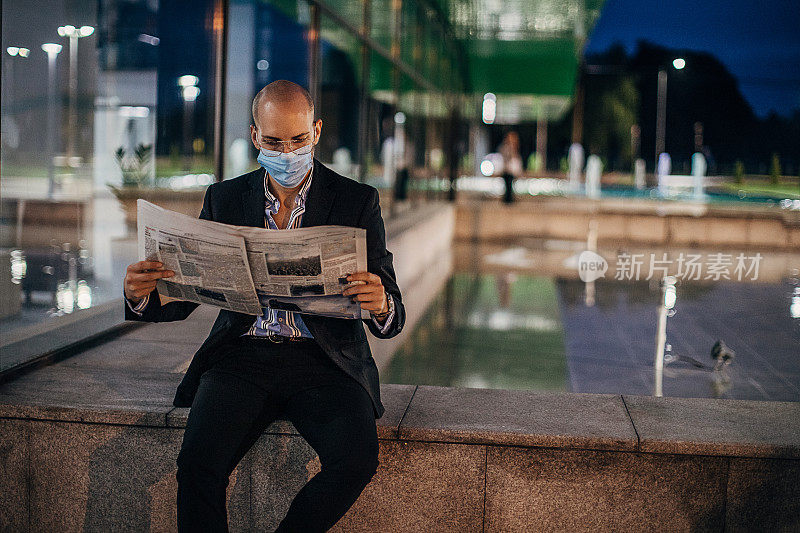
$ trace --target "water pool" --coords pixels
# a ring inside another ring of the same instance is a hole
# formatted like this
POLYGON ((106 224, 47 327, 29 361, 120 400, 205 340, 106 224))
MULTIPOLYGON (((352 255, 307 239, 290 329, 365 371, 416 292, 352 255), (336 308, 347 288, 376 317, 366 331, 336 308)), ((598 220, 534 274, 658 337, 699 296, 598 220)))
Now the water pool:
MULTIPOLYGON (((734 192, 727 188, 717 185, 710 185, 705 188, 703 198, 696 199, 690 189, 676 189, 668 196, 662 197, 657 187, 638 189, 630 185, 605 183, 601 186, 600 198, 624 198, 682 202, 718 204, 746 204, 761 207, 800 210, 800 188, 786 194, 762 192, 742 189, 734 192)), ((568 190, 568 181, 558 178, 523 178, 515 180, 513 188, 518 200, 530 196, 573 196, 581 198, 586 197, 581 193, 575 194, 568 190)), ((464 176, 457 181, 456 188, 461 194, 493 197, 501 197, 504 191, 504 182, 498 177, 464 176)), ((449 182, 443 179, 432 179, 416 185, 421 190, 445 191, 449 190, 449 182)))
MULTIPOLYGON (((554 267, 573 251, 544 246, 539 242, 519 242, 506 245, 456 245, 454 271, 423 317, 381 373, 382 382, 467 387, 653 395, 655 338, 660 289, 654 281, 623 281, 600 279, 595 282, 593 306, 586 303, 586 285, 570 272, 554 267), (527 250, 529 262, 516 260, 505 265, 487 261, 487 257, 503 256, 503 250, 527 250)), ((788 265, 800 266, 797 256, 776 255, 769 279, 759 282, 717 281, 680 283, 674 316, 668 319, 667 340, 676 359, 666 365, 663 380, 664 396, 730 398, 781 401, 800 401, 800 320, 790 314, 791 297, 800 280, 788 265), (721 338, 737 355, 722 371, 712 371, 711 347, 721 338)))

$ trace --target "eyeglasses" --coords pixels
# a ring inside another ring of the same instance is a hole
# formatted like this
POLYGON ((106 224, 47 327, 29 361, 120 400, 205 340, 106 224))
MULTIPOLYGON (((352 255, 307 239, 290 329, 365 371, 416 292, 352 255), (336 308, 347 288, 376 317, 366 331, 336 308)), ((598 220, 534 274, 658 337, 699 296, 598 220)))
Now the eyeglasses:
POLYGON ((308 155, 313 149, 313 137, 308 137, 310 138, 300 141, 277 141, 273 140, 263 141, 259 143, 261 153, 268 157, 276 157, 285 152, 282 148, 284 147, 288 147, 288 151, 297 155, 308 155))

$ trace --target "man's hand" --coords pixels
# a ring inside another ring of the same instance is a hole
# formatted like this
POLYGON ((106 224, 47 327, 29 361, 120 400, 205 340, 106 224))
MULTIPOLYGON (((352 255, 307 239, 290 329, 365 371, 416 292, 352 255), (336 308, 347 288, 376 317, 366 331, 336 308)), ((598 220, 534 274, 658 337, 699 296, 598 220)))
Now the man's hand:
POLYGON ((174 275, 174 271, 161 268, 163 263, 156 261, 139 261, 128 266, 124 282, 124 292, 126 297, 134 303, 138 303, 155 288, 158 279, 169 277, 174 275))
POLYGON ((379 276, 368 272, 358 272, 347 276, 347 282, 361 281, 366 283, 352 286, 344 290, 342 294, 346 296, 350 296, 354 302, 359 302, 362 309, 366 310, 374 314, 380 314, 388 311, 388 304, 385 291, 379 276))

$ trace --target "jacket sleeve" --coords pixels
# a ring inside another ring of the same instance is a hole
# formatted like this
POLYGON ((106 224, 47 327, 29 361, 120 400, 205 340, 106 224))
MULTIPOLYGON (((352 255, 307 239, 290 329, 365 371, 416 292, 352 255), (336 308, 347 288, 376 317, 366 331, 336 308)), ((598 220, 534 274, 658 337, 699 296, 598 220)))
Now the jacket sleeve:
POLYGON ((366 202, 359 221, 359 227, 366 228, 367 266, 368 271, 379 276, 386 291, 394 301, 394 314, 388 318, 382 329, 372 318, 363 320, 373 335, 379 338, 392 338, 401 332, 405 322, 405 311, 400 290, 397 284, 393 264, 393 254, 386 249, 384 224, 381 214, 378 191, 371 186, 366 202))
MULTIPOLYGON (((162 305, 157 290, 153 289, 146 297, 147 302, 142 301, 134 308, 123 294, 125 314, 125 320, 130 320, 150 322, 163 322, 184 320, 200 305, 196 302, 180 301, 173 301, 162 305)), ((211 184, 206 190, 199 219, 213 220, 210 198, 214 184, 211 184)))

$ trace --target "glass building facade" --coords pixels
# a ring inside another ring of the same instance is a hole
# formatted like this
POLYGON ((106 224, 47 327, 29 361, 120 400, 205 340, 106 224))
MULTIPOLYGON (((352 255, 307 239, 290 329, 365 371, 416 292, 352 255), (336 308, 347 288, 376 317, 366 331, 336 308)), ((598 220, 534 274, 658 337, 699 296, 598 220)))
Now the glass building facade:
POLYGON ((452 160, 461 163, 467 136, 463 112, 468 109, 466 60, 441 4, 425 0, 339 0, 323 2, 295 0, 251 0, 171 2, 152 0, 53 0, 46 2, 7 1, 2 3, 2 129, 0 250, 2 254, 0 370, 6 371, 121 325, 122 284, 126 265, 137 260, 135 201, 139 198, 197 217, 205 189, 213 181, 232 178, 254 169, 256 152, 249 140, 252 98, 261 87, 277 79, 288 79, 310 89, 324 127, 316 157, 339 173, 381 187, 383 203, 395 197, 419 201, 448 195, 443 184, 452 160))

